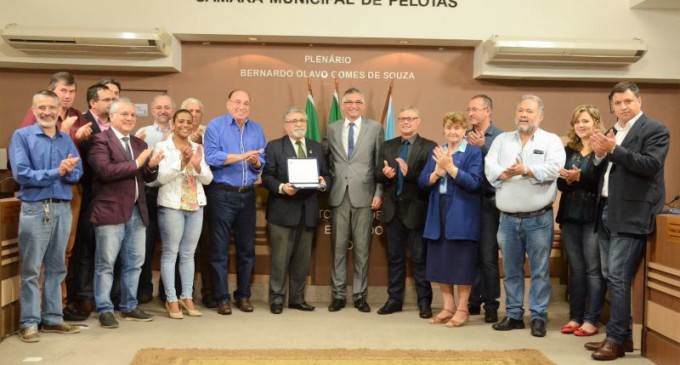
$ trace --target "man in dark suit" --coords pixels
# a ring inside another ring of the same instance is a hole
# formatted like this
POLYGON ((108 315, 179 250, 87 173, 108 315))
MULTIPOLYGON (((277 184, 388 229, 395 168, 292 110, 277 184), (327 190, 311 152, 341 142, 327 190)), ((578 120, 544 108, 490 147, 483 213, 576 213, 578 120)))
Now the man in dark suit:
POLYGON ((80 142, 78 146, 83 157, 83 175, 80 181, 80 185, 82 189, 82 202, 80 208, 80 218, 77 224, 76 238, 73 250, 73 257, 68 268, 67 284, 68 292, 68 305, 64 309, 64 315, 71 320, 83 320, 89 317, 93 309, 94 292, 93 288, 95 241, 94 230, 89 220, 89 211, 92 198, 92 168, 87 161, 86 157, 89 153, 93 138, 97 134, 109 128, 110 124, 108 111, 114 98, 113 92, 106 86, 102 84, 94 84, 87 89, 87 101, 90 108, 83 116, 91 125, 92 134, 85 140, 80 142))
POLYGON ((311 311, 315 308, 307 303, 304 298, 305 283, 309 268, 312 242, 319 217, 319 203, 317 197, 318 191, 325 191, 330 183, 329 172, 326 165, 323 147, 319 142, 305 138, 307 126, 307 115, 302 109, 290 108, 284 115, 284 129, 287 136, 268 142, 265 151, 265 165, 262 175, 262 183, 269 191, 266 214, 272 249, 269 288, 270 311, 274 314, 281 314, 286 294, 285 285, 286 277, 288 273, 289 293, 288 308, 311 311), (297 158, 316 159, 319 173, 318 179, 319 187, 314 189, 300 189, 292 184, 289 179, 288 160, 297 158))
POLYGON ((332 313, 345 307, 346 302, 347 258, 351 239, 354 255, 353 290, 352 296, 355 308, 362 312, 370 312, 371 308, 366 300, 368 288, 368 266, 373 216, 373 212, 380 209, 382 202, 382 184, 375 182, 375 169, 383 164, 379 159, 379 150, 384 141, 384 130, 378 122, 362 117, 365 107, 364 95, 357 88, 351 88, 344 92, 341 108, 344 119, 330 124, 327 131, 329 162, 334 182, 329 195, 329 203, 332 208, 332 244, 333 248, 332 285, 333 300, 328 308, 332 313))
POLYGON ((427 211, 428 193, 418 187, 417 180, 427 161, 428 154, 437 144, 433 141, 420 137, 417 132, 420 122, 420 111, 411 105, 402 108, 397 118, 399 125, 401 136, 385 142, 380 150, 379 161, 383 162, 382 166, 376 170, 376 180, 383 185, 383 202, 381 219, 384 224, 387 237, 387 251, 389 263, 388 301, 378 310, 378 314, 389 314, 402 311, 406 274, 406 250, 410 247, 420 318, 431 318, 432 287, 425 277, 426 245, 423 239, 423 228, 427 211))
POLYGON ((655 215, 660 213, 664 204, 665 189, 664 180, 664 163, 669 147, 670 136, 667 127, 660 122, 647 117, 641 110, 640 89, 633 82, 620 82, 612 88, 609 95, 610 107, 617 118, 616 125, 605 134, 596 130, 591 138, 591 144, 595 153, 593 163, 600 178, 598 208, 601 215, 596 227, 603 271, 611 301, 610 317, 607 327, 607 335, 604 341, 587 343, 584 347, 594 351, 591 356, 597 360, 613 360, 625 355, 625 351, 632 351, 631 312, 631 283, 635 269, 644 251, 646 236, 655 230, 655 215))
POLYGON ((137 287, 144 257, 145 243, 145 227, 149 221, 144 192, 144 182, 154 181, 157 176, 157 167, 163 155, 159 153, 150 158, 153 148, 148 147, 144 141, 130 134, 136 123, 135 105, 125 98, 113 102, 110 109, 111 128, 95 136, 87 159, 94 171, 93 198, 90 214, 90 220, 95 226, 96 246, 95 261, 95 303, 100 316, 100 322, 103 328, 118 328, 118 323, 113 314, 114 309, 110 296, 113 278, 113 269, 117 256, 121 251, 121 318, 126 320, 151 321, 154 316, 137 309, 137 287))

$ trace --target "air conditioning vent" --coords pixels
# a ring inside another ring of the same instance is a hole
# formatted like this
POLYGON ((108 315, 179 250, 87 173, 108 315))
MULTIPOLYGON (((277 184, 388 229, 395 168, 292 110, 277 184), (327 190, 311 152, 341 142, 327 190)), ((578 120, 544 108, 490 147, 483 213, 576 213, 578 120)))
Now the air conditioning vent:
POLYGON ((20 51, 30 54, 92 55, 93 56, 104 55, 108 57, 127 57, 131 56, 153 58, 169 56, 172 39, 172 36, 161 29, 157 29, 143 31, 137 30, 95 29, 87 28, 65 27, 56 28, 50 27, 24 26, 10 23, 1 32, 2 36, 10 46, 20 51))
POLYGON ((644 41, 638 39, 606 41, 558 39, 538 39, 511 37, 493 36, 482 43, 485 62, 489 64, 542 64, 546 65, 563 64, 584 65, 627 66, 640 60, 646 53, 647 47, 644 41))

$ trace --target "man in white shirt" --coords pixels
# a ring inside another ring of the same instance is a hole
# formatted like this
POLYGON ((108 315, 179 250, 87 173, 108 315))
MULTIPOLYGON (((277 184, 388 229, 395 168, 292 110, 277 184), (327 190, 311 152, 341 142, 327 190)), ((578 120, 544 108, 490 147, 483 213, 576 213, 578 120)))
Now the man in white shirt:
POLYGON ((496 205, 501 214, 497 238, 503 257, 504 284, 506 293, 506 318, 492 326, 495 330, 504 331, 524 328, 524 256, 528 255, 531 277, 529 300, 531 319, 531 335, 542 338, 546 333, 547 309, 551 294, 550 271, 550 255, 553 239, 554 222, 552 206, 556 196, 556 181, 566 158, 562 142, 558 136, 538 128, 543 119, 543 102, 537 95, 527 94, 521 97, 515 112, 516 131, 502 133, 493 142, 485 159, 485 173, 488 180, 496 190, 496 205))

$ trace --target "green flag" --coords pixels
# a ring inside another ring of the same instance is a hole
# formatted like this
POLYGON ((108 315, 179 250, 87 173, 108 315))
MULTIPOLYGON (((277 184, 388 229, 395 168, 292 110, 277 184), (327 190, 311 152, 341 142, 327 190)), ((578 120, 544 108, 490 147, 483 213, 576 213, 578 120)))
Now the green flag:
POLYGON ((308 93, 306 108, 305 112, 306 112, 308 120, 307 127, 307 131, 305 137, 312 140, 319 142, 321 139, 317 114, 314 101, 311 93, 308 93))
POLYGON ((342 120, 342 115, 340 109, 339 99, 338 94, 336 89, 333 94, 332 99, 329 117, 328 122, 329 124, 338 120, 342 120))

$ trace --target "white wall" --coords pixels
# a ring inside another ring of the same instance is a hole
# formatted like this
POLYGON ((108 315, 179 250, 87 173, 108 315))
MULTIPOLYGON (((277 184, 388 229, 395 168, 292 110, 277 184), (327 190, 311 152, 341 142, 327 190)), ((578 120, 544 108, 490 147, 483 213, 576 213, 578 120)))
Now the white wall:
POLYGON ((258 0, 254 3, 222 2, 191 0, 144 0, 91 1, 83 0, 55 1, 32 0, 12 1, 5 0, 0 3, 0 25, 11 23, 52 26, 69 25, 73 26, 131 28, 162 27, 184 40, 245 40, 246 36, 258 36, 265 39, 270 36, 297 41, 324 43, 324 37, 333 42, 360 43, 364 40, 370 43, 390 43, 384 39, 413 39, 414 43, 470 46, 493 35, 611 39, 643 38, 648 44, 650 49, 644 58, 618 77, 642 81, 680 80, 680 42, 676 39, 680 32, 680 10, 631 10, 629 1, 617 0, 579 0, 557 1, 514 0, 402 0, 403 3, 456 3, 455 7, 390 6, 389 0, 381 0, 381 6, 361 4, 370 0, 342 0, 355 5, 334 4, 335 0, 325 0, 332 4, 272 4, 270 0, 258 0))

